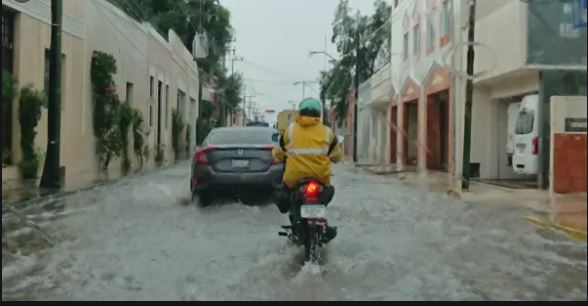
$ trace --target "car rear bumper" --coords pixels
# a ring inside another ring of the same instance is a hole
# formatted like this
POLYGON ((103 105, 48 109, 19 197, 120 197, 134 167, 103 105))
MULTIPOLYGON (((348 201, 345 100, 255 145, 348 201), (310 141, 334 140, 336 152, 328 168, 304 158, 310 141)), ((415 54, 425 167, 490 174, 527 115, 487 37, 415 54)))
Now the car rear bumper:
POLYGON ((216 171, 210 166, 198 166, 193 169, 191 182, 193 191, 199 191, 207 189, 234 189, 242 187, 263 187, 276 189, 281 188, 284 169, 283 163, 276 165, 272 165, 267 171, 261 172, 238 173, 234 172, 220 172, 216 171))
POLYGON ((534 175, 538 173, 539 160, 538 156, 528 156, 515 154, 513 157, 513 168, 514 172, 518 174, 529 175, 534 175))

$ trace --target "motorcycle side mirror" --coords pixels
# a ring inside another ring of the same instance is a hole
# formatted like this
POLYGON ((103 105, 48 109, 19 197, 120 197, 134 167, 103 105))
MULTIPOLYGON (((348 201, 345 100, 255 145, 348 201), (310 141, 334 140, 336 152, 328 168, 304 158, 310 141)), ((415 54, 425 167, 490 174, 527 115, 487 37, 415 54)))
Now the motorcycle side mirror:
POLYGON ((280 133, 275 133, 273 134, 272 135, 272 141, 277 143, 278 141, 279 143, 280 133))

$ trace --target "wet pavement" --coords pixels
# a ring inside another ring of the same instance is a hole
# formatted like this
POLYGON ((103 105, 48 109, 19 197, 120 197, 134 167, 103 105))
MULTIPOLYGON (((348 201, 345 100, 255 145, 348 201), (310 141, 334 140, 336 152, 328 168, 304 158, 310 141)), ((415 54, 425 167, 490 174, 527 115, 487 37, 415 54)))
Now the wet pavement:
POLYGON ((408 178, 370 175, 359 169, 343 166, 335 167, 333 182, 337 191, 328 213, 329 222, 339 227, 339 235, 324 251, 320 266, 303 265, 303 250, 287 243, 277 232, 287 219, 273 206, 248 206, 237 203, 224 203, 203 209, 190 202, 188 189, 189 163, 184 163, 171 168, 123 179, 112 184, 28 204, 2 205, 2 300, 34 299, 96 300, 439 300, 586 300, 587 244, 555 231, 539 228, 522 220, 533 211, 530 207, 497 200, 475 201, 467 197, 456 199, 442 189, 434 190, 427 186, 410 183, 408 178))

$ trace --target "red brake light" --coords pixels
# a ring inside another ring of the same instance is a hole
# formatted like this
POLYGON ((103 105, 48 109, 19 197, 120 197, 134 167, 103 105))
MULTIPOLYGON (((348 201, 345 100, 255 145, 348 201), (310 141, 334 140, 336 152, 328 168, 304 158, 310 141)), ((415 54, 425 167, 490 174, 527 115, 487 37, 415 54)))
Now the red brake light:
POLYGON ((533 155, 538 155, 539 153, 539 138, 540 137, 536 136, 532 138, 533 151, 532 152, 533 155))
POLYGON ((319 190, 319 186, 317 182, 312 181, 306 185, 306 187, 305 192, 304 190, 305 195, 310 196, 315 195, 317 194, 319 190))
POLYGON ((196 151, 194 156, 193 163, 196 164, 204 164, 204 165, 208 164, 208 159, 207 161, 206 153, 210 151, 215 148, 212 146, 208 146, 206 147, 196 151))

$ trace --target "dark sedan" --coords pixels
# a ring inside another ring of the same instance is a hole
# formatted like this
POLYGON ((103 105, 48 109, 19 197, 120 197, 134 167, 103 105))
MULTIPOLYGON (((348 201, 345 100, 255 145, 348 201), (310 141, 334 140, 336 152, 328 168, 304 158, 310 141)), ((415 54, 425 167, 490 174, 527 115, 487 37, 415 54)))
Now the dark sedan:
POLYGON ((204 206, 208 205, 215 196, 224 195, 234 195, 240 198, 245 203, 252 202, 252 197, 257 198, 263 195, 269 195, 272 191, 281 186, 284 169, 283 163, 278 162, 273 159, 271 152, 275 143, 276 133, 272 128, 258 127, 239 127, 235 128, 214 128, 205 139, 201 146, 197 148, 193 158, 190 184, 193 197, 198 196, 200 204, 204 206))

